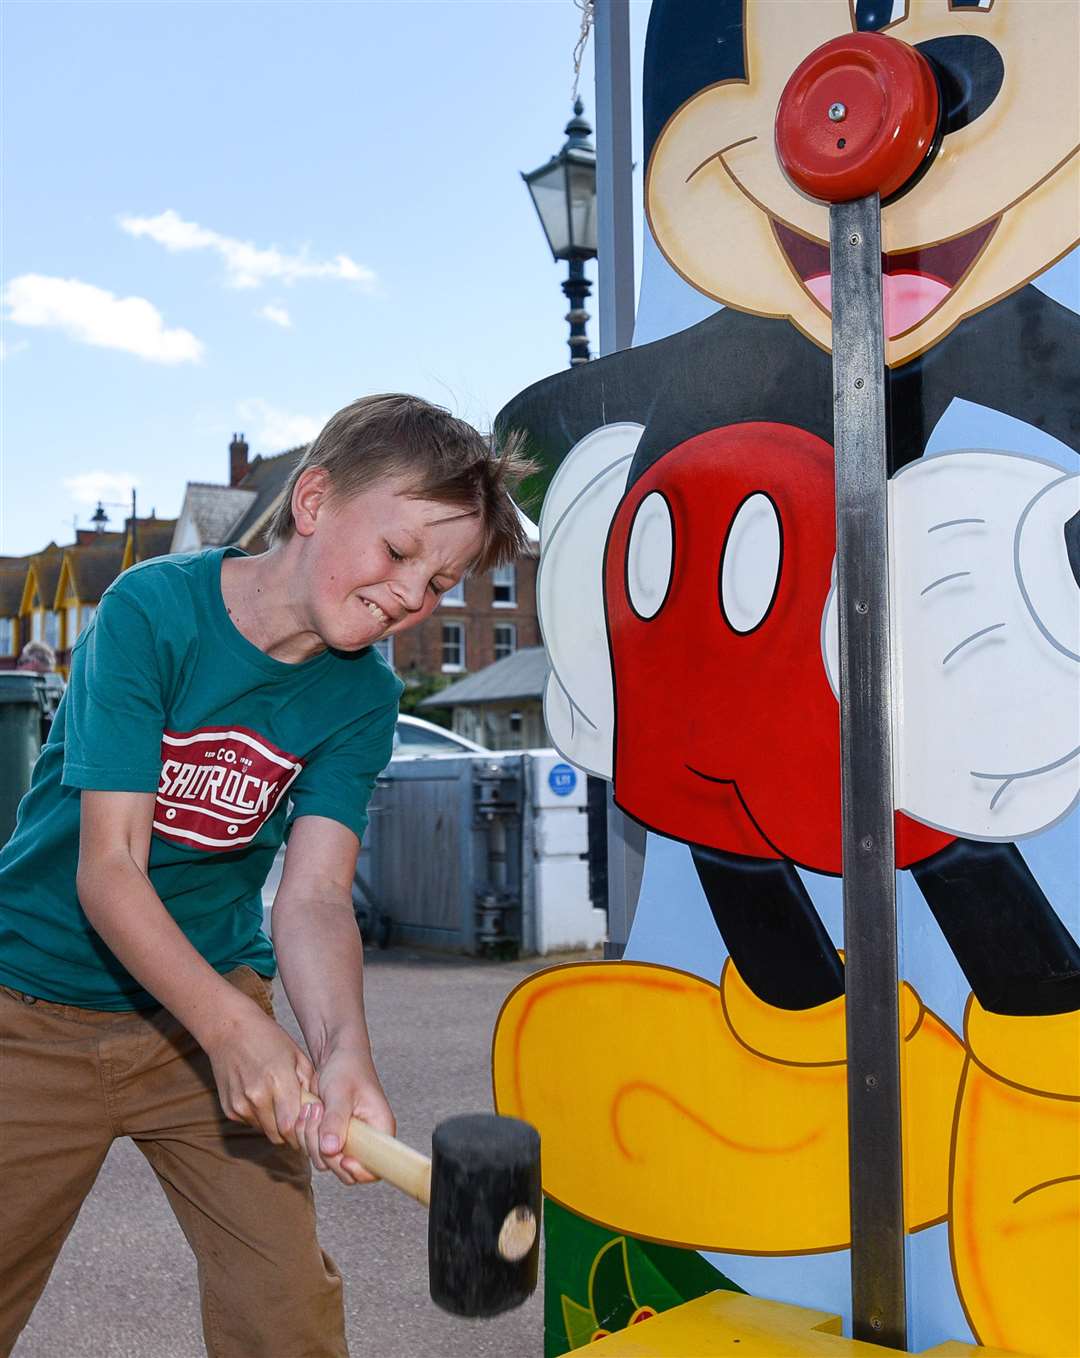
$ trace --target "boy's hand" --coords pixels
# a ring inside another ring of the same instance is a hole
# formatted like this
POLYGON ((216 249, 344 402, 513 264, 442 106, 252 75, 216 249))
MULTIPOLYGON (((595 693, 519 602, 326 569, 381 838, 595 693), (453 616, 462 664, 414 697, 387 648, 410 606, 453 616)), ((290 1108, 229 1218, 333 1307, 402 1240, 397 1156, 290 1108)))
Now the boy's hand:
POLYGON ((349 1185, 374 1182, 376 1177, 367 1171, 360 1162, 342 1152, 349 1121, 353 1117, 393 1136, 396 1131, 396 1122, 368 1054, 343 1050, 332 1050, 319 1066, 317 1090, 319 1101, 305 1106, 299 1125, 307 1151, 316 1170, 331 1170, 342 1183, 349 1185))
POLYGON ((211 1063, 221 1105, 227 1118, 260 1128, 273 1144, 287 1143, 295 1149, 304 1149, 299 1123, 301 1089, 314 1090, 316 1084, 313 1064, 288 1034, 253 1001, 247 1002, 217 1033, 203 1044, 211 1063))

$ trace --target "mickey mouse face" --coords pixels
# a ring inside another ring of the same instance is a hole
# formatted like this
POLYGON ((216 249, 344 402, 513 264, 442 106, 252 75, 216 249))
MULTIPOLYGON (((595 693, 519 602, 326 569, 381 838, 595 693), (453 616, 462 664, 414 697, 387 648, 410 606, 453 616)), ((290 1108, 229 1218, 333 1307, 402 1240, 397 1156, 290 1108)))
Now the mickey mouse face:
MULTIPOLYGON (((787 318, 824 349, 831 344, 828 209, 797 191, 783 174, 774 147, 773 125, 779 98, 791 73, 813 49, 856 26, 878 28, 919 49, 935 68, 942 91, 945 139, 924 177, 882 211, 884 292, 888 363, 898 365, 931 347, 961 321, 1022 285, 1066 252, 1080 236, 1080 185, 1077 174, 1080 115, 1075 67, 1080 44, 1080 6, 1072 2, 904 0, 849 5, 848 0, 746 0, 742 6, 718 0, 717 5, 691 7, 702 27, 697 71, 704 85, 676 110, 659 132, 649 160, 645 198, 652 232, 670 263, 699 290, 729 305, 755 314, 787 318), (742 15, 740 76, 707 83, 708 53, 732 42, 732 13, 742 15)), ((671 25, 691 23, 690 10, 669 4, 658 7, 650 43, 661 44, 666 13, 671 25)), ((653 50, 652 79, 662 80, 662 52, 653 50)))
MULTIPOLYGON (((631 488, 613 520, 605 561, 605 591, 615 687, 615 799, 629 814, 672 837, 758 858, 784 857, 822 871, 840 869, 839 714, 822 659, 821 629, 835 548, 832 449, 819 438, 790 426, 753 422, 710 431, 686 441, 661 458, 631 488)), ((899 862, 918 858, 947 842, 944 837, 899 819, 899 862)))

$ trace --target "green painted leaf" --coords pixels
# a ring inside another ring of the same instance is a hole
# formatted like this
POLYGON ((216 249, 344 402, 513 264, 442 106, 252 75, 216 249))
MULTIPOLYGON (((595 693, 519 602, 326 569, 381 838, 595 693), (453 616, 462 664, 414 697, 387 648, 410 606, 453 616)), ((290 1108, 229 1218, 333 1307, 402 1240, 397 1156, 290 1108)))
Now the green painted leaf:
POLYGON ((630 1279, 626 1238, 619 1236, 604 1247, 597 1257, 593 1269, 589 1299, 600 1325, 612 1333, 625 1328, 637 1307, 630 1279))
POLYGON ((589 1343, 592 1335, 598 1327, 596 1316, 591 1310, 580 1305, 563 1294, 561 1301, 563 1320, 568 1345, 571 1350, 581 1347, 589 1343))

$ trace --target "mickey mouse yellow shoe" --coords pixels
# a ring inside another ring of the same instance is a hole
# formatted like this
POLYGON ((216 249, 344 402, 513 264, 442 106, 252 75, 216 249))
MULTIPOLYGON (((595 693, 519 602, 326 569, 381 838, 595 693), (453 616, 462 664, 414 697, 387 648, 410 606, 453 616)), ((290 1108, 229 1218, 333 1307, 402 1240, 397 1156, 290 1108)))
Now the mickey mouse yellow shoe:
POLYGON ((994 1015, 971 998, 964 1028, 970 1054, 964 1072, 954 1140, 951 1235, 956 1284, 979 1343, 1033 1354, 1080 1355, 1080 1014, 1023 1017, 994 1015))
MULTIPOLYGON (((541 1131, 545 1191, 560 1203, 613 1229, 677 1245, 734 1252, 797 1253, 843 1248, 849 1240, 844 999, 803 1011, 780 1010, 755 998, 729 960, 719 985, 662 966, 631 962, 569 965, 538 973, 510 994, 497 1024, 492 1057, 497 1110, 532 1121, 541 1131)), ((947 1150, 963 1051, 955 1036, 904 986, 901 993, 906 1098, 915 1139, 907 1153, 919 1161, 907 1218, 912 1229, 944 1216, 947 1192, 947 1150)))

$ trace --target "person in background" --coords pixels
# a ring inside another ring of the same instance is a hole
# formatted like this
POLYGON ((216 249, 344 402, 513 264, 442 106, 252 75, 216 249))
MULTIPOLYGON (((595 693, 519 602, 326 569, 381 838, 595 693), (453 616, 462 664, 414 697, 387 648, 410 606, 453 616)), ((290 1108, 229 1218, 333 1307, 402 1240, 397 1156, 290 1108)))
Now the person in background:
POLYGON ((65 689, 65 682, 62 676, 56 669, 56 657, 53 648, 44 641, 32 640, 25 644, 21 651, 16 664, 16 671, 37 673, 43 677, 44 695, 44 706, 42 718, 42 743, 47 740, 49 731, 65 689))

